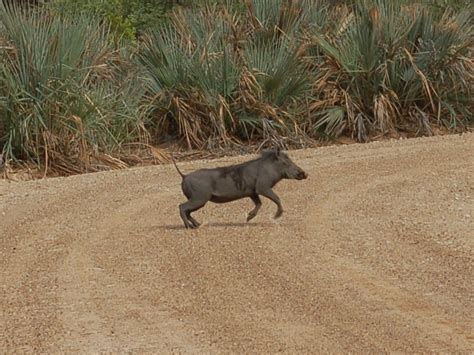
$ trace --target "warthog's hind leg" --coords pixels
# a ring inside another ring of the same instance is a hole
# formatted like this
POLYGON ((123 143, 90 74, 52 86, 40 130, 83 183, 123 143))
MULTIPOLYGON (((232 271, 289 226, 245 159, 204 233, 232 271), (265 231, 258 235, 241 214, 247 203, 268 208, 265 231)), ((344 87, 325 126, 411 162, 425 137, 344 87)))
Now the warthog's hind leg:
POLYGON ((205 205, 207 201, 191 200, 184 203, 179 206, 180 211, 180 215, 183 221, 186 228, 195 228, 199 227, 200 224, 191 216, 191 213, 201 208, 205 205))

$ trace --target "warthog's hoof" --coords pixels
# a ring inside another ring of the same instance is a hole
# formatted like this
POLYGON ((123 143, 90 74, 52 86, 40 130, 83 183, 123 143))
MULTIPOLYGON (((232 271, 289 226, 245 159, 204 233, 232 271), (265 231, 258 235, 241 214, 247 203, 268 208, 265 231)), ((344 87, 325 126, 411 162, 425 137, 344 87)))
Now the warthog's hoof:
POLYGON ((253 219, 256 215, 255 213, 251 214, 253 213, 248 213, 247 220, 246 218, 247 222, 248 222, 253 219))
POLYGON ((278 210, 275 215, 274 218, 276 219, 280 217, 281 217, 282 213, 283 215, 283 210, 278 210))
POLYGON ((191 221, 191 224, 192 228, 197 228, 202 224, 196 221, 191 221))

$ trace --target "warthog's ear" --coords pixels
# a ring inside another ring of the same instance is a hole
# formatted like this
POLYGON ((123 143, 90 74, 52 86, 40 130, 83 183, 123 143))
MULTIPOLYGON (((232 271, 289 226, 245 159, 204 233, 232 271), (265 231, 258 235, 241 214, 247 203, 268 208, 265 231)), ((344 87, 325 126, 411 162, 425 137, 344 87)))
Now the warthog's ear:
POLYGON ((278 159, 279 155, 279 152, 277 152, 277 149, 271 148, 273 149, 264 150, 260 153, 262 157, 266 159, 269 158, 274 159, 278 159))

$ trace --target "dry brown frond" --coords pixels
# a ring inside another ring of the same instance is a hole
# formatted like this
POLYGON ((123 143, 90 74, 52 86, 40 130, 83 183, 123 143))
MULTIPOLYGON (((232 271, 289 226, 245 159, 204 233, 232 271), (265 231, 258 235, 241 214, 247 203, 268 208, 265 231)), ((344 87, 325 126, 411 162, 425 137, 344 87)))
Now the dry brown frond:
POLYGON ((394 128, 394 122, 396 119, 398 111, 394 103, 384 94, 380 94, 374 98, 374 112, 375 124, 377 124, 380 131, 381 131, 383 135, 386 131, 394 128))
POLYGON ((431 106, 434 113, 436 110, 436 106, 433 99, 433 95, 437 96, 438 98, 438 94, 424 74, 418 67, 415 63, 414 59, 411 53, 405 48, 404 47, 404 52, 406 53, 409 60, 415 72, 420 78, 423 84, 423 86, 431 104, 431 106))
POLYGON ((426 135, 431 136, 433 133, 430 122, 428 114, 417 107, 416 106, 411 109, 409 113, 411 118, 417 123, 418 128, 416 132, 416 136, 421 135, 426 135))
POLYGON ((327 35, 328 39, 331 44, 335 44, 344 33, 349 27, 354 20, 355 18, 353 12, 351 12, 348 8, 344 6, 345 7, 341 7, 341 13, 338 13, 338 14, 337 18, 342 20, 335 32, 327 35))
POLYGON ((81 118, 75 115, 74 114, 71 118, 72 121, 75 122, 79 135, 79 142, 78 146, 79 150, 79 159, 84 165, 86 170, 89 169, 90 165, 90 160, 89 151, 86 138, 85 135, 84 129, 81 118))

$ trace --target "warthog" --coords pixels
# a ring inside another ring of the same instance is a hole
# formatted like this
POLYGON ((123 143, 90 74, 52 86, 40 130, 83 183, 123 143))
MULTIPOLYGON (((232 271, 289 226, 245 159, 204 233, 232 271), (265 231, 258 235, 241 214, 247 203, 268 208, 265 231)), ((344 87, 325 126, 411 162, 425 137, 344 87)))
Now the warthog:
POLYGON ((279 198, 272 189, 281 179, 292 179, 301 180, 307 178, 307 174, 290 159, 288 155, 277 149, 276 150, 264 151, 259 158, 241 164, 211 169, 201 169, 186 175, 181 172, 173 159, 175 167, 182 178, 182 190, 188 201, 179 205, 180 215, 186 228, 197 228, 200 224, 190 214, 201 208, 209 201, 216 203, 224 203, 248 197, 255 203, 255 208, 248 213, 247 221, 253 219, 257 214, 262 204, 259 195, 265 196, 276 204, 278 208, 274 218, 281 217, 283 209, 279 198))

